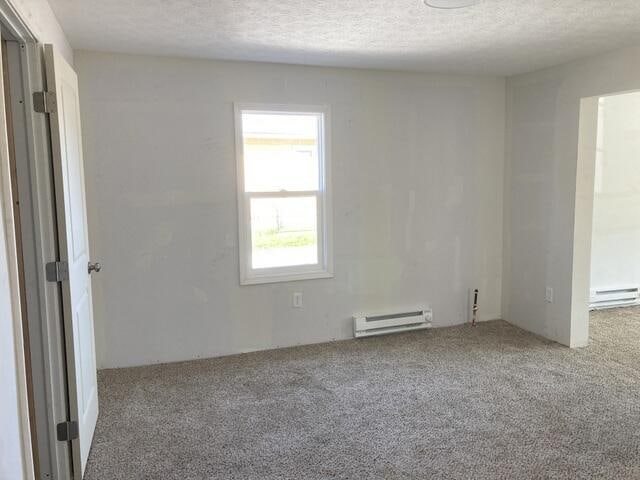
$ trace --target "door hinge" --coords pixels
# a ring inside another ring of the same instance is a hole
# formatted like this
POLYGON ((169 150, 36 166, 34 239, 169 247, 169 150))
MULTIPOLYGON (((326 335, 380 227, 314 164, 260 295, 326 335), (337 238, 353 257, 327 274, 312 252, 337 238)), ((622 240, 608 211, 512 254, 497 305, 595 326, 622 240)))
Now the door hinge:
POLYGON ((46 264, 46 277, 47 281, 52 282, 60 282, 65 281, 69 279, 69 267, 67 262, 50 262, 46 264))
POLYGON ((33 98, 34 110, 39 113, 56 113, 57 101, 55 92, 39 91, 41 92, 33 92, 33 98))
POLYGON ((74 421, 66 421, 57 424, 56 428, 57 436, 57 441, 70 441, 79 438, 79 431, 78 422, 74 421))

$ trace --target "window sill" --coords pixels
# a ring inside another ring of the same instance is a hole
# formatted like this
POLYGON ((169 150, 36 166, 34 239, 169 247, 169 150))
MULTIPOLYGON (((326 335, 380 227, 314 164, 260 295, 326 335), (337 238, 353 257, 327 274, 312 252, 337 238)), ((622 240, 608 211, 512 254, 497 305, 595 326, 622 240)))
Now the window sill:
POLYGON ((258 275, 249 277, 241 277, 240 282, 241 286, 274 283, 298 281, 318 279, 329 278, 333 278, 334 276, 333 272, 323 271, 315 271, 310 272, 291 273, 275 274, 271 274, 262 276, 258 275))

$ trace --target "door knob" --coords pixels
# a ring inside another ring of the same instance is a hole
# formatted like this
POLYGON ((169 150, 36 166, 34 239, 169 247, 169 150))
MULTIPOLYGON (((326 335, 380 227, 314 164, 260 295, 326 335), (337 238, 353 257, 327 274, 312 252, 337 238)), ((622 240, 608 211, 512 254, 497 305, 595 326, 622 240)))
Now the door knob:
POLYGON ((96 263, 89 262, 88 265, 88 273, 90 274, 95 271, 96 273, 100 271, 102 267, 100 263, 98 262, 94 262, 96 263))

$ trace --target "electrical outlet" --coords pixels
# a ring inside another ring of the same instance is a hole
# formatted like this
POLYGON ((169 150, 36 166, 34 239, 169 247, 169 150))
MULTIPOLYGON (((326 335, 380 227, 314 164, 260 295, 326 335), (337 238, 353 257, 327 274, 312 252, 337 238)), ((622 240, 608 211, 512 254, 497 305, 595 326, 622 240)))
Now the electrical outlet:
POLYGON ((553 303, 554 292, 552 287, 546 287, 545 295, 545 299, 547 303, 553 303))
POLYGON ((301 292, 297 292, 293 293, 293 307, 296 308, 301 308, 303 303, 303 296, 301 292))

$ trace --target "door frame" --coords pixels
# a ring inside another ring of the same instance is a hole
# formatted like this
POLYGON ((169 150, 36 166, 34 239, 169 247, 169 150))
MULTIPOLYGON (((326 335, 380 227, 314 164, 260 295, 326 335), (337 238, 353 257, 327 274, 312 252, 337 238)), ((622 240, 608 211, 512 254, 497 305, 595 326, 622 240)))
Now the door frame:
MULTIPOLYGON (((20 409, 24 463, 29 479, 34 478, 34 471, 38 470, 41 478, 67 479, 72 477, 71 443, 57 440, 56 425, 69 419, 68 392, 60 284, 46 281, 46 263, 59 259, 55 207, 55 198, 49 128, 47 115, 35 111, 32 93, 46 90, 43 62, 43 48, 33 30, 9 0, 0 0, 0 27, 4 35, 20 46, 8 68, 21 85, 21 92, 11 92, 21 96, 22 102, 12 103, 12 108, 18 106, 19 115, 13 114, 13 130, 20 132, 23 150, 20 159, 16 158, 16 167, 22 170, 22 185, 19 181, 20 208, 27 296, 26 305, 30 345, 25 349, 20 308, 20 291, 12 287, 15 341, 20 383, 20 409), (30 361, 33 374, 32 395, 28 397, 25 350, 31 351, 30 361), (35 407, 35 429, 30 428, 29 404, 35 407), (33 430, 36 436, 38 458, 34 458, 31 440, 33 430)), ((5 180, 3 204, 7 227, 7 240, 14 243, 10 249, 9 266, 12 285, 18 286, 18 260, 15 248, 16 234, 13 223, 13 208, 10 191, 5 180)), ((5 135, 7 131, 6 118, 3 111, 0 121, 0 134, 5 135)), ((8 158, 1 157, 2 177, 8 170, 8 158)))
MULTIPOLYGON (((6 259, 6 269, 9 293, 9 306, 13 348, 13 363, 10 368, 14 369, 16 385, 18 425, 21 471, 25 477, 30 480, 34 478, 32 439, 29 412, 29 390, 27 382, 28 365, 26 359, 22 323, 20 276, 17 242, 16 227, 14 216, 12 182, 12 172, 9 152, 10 148, 9 129, 5 114, 4 78, 0 98, 0 160, 0 216, 3 226, 1 230, 4 237, 0 244, 5 251, 3 255, 6 259)), ((0 23, 0 31, 4 31, 4 25, 0 23)), ((3 265, 3 276, 5 270, 3 265)))

